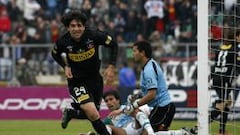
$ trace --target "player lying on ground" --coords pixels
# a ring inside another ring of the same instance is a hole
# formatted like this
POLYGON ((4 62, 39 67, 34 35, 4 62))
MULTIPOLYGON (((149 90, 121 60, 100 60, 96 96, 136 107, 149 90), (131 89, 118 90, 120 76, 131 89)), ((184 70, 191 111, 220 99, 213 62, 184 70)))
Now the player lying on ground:
POLYGON ((106 104, 107 106, 111 112, 109 115, 110 116, 106 118, 105 123, 107 125, 108 129, 110 129, 113 135, 137 135, 141 134, 146 135, 154 135, 154 132, 151 126, 150 122, 146 113, 149 112, 148 108, 147 106, 143 106, 130 115, 129 116, 127 108, 128 109, 126 105, 121 105, 120 100, 120 96, 118 92, 119 91, 113 90, 111 91, 105 92, 103 97, 106 104), (114 115, 113 112, 118 113, 118 115, 114 115), (118 111, 122 112, 120 113, 116 112, 118 111))
MULTIPOLYGON (((141 106, 137 112, 134 113, 137 113, 133 115, 129 115, 127 112, 129 108, 128 107, 130 106, 126 105, 121 105, 120 102, 119 95, 117 91, 113 90, 114 91, 109 91, 104 94, 104 96, 103 96, 107 106, 112 113, 112 114, 110 112, 110 116, 106 118, 104 122, 107 126, 108 131, 112 133, 114 135, 168 135, 172 134, 177 135, 191 135, 187 129, 188 128, 184 128, 179 130, 171 130, 167 132, 161 131, 154 133, 149 121, 148 116, 149 112, 150 114, 150 109, 147 105, 141 106), (111 117, 111 116, 112 115, 117 115, 113 117, 111 117), (118 115, 113 113, 119 113, 118 115)), ((83 133, 78 134, 80 135, 95 135, 91 132, 85 134, 83 133)), ((133 99, 140 96, 137 95, 132 95, 134 96, 128 96, 131 97, 131 100, 135 100, 133 99)), ((137 94, 139 93, 134 93, 137 94)))
MULTIPOLYGON (((109 115, 110 120, 113 121, 113 124, 115 127, 119 127, 117 122, 119 121, 120 122, 124 120, 126 118, 132 117, 133 118, 129 120, 129 123, 125 124, 125 125, 129 124, 134 125, 136 126, 130 126, 127 128, 121 127, 128 134, 132 133, 134 130, 136 133, 136 135, 141 135, 139 134, 146 135, 149 133, 152 133, 152 127, 150 128, 151 125, 149 126, 150 132, 145 132, 147 131, 144 126, 145 124, 150 122, 148 118, 148 114, 149 115, 152 108, 147 105, 141 106, 138 110, 134 110, 133 115, 132 112, 129 116, 129 112, 131 105, 124 105, 120 106, 119 94, 118 96, 116 91, 110 91, 104 94, 104 99, 108 107, 111 111, 111 112, 109 115), (136 131, 141 131, 137 133, 136 131), (134 127, 138 127, 139 128, 134 128, 134 127), (114 122, 117 123, 117 124, 115 124, 114 123, 114 122)), ((171 134, 178 135, 192 135, 191 130, 193 129, 183 128, 179 130, 159 131, 153 134, 158 135, 173 135, 171 134)), ((134 98, 141 97, 138 95, 130 95, 131 98, 128 98, 128 102, 130 103, 137 99, 134 98)), ((139 94, 138 92, 134 92, 134 94, 139 94)), ((112 130, 115 130, 112 128, 111 126, 112 130)), ((119 132, 120 131, 116 132, 119 133, 119 132)))

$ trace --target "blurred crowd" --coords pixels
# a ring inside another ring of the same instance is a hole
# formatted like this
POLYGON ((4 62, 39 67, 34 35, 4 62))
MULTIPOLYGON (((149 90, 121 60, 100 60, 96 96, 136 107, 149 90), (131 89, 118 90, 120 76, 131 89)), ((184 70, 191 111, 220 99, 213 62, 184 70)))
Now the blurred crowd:
POLYGON ((107 31, 113 35, 118 40, 125 42, 133 42, 137 40, 147 39, 153 41, 160 40, 164 42, 168 40, 173 40, 177 42, 196 42, 197 6, 197 0, 130 0, 132 1, 124 0, 0 0, 0 43, 16 44, 54 43, 58 37, 62 35, 64 31, 60 21, 61 15, 69 10, 74 9, 81 10, 86 13, 89 19, 88 23, 90 27, 96 27, 107 31))
POLYGON ((221 42, 223 38, 227 38, 225 37, 223 37, 223 33, 227 33, 228 30, 235 30, 240 29, 240 17, 239 19, 240 13, 240 4, 238 0, 211 0, 210 2, 209 0, 209 5, 211 5, 211 7, 209 11, 209 21, 211 25, 209 28, 211 41, 216 43, 217 42, 221 42), (226 29, 223 29, 224 28, 226 29))
MULTIPOLYGON (((115 37, 120 46, 125 46, 139 40, 150 40, 156 47, 154 54, 156 56, 170 56, 174 55, 178 57, 185 57, 186 50, 180 50, 176 51, 176 46, 180 43, 196 43, 197 39, 197 0, 0 0, 0 73, 2 70, 1 63, 5 63, 6 58, 11 60, 12 54, 11 49, 6 46, 17 46, 22 44, 27 45, 38 45, 38 48, 28 48, 24 47, 20 48, 16 48, 15 53, 16 60, 18 65, 25 65, 19 62, 23 57, 28 65, 23 69, 34 68, 34 75, 39 73, 39 71, 44 74, 56 74, 58 71, 50 56, 49 48, 44 48, 45 45, 53 44, 59 36, 65 33, 65 30, 60 21, 62 14, 71 10, 80 10, 86 14, 89 20, 87 24, 91 27, 96 27, 101 30, 105 30, 115 37)), ((120 64, 126 60, 123 59, 131 57, 131 50, 124 48, 119 48, 124 50, 120 51, 120 55, 124 55, 124 57, 120 57, 120 64)), ((0 80, 4 80, 2 76, 2 79, 0 74, 0 80)), ((193 54, 196 55, 196 49, 193 54)))

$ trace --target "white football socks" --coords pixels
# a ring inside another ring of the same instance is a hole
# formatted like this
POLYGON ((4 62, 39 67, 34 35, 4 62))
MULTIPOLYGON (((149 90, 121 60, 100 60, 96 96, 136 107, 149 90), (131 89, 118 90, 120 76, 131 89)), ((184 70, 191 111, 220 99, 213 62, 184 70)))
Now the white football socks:
POLYGON ((146 130, 148 134, 154 134, 154 132, 151 125, 147 115, 141 111, 139 111, 138 113, 137 111, 136 118, 142 127, 146 130))

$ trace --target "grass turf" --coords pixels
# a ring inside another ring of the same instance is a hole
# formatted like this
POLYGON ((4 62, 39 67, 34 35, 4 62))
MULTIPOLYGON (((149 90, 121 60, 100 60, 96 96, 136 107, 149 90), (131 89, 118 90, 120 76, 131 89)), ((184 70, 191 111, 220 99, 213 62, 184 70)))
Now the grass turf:
MULTIPOLYGON (((60 120, 1 120, 0 123, 0 135, 76 135, 81 132, 84 132, 93 131, 91 125, 88 121, 84 120, 72 120, 69 124, 67 129, 62 129, 60 125, 60 120)), ((196 123, 196 121, 186 121, 174 120, 172 124, 171 129, 179 129, 182 127, 193 127, 196 123)), ((230 125, 239 125, 240 123, 240 122, 229 122, 227 128, 228 131, 231 131, 232 135, 238 135, 235 133, 240 133, 240 128, 238 127, 232 128, 234 127, 230 125)), ((219 123, 215 122, 211 125, 210 131, 211 129, 211 135, 215 135, 217 133, 218 129, 218 124, 219 123)))

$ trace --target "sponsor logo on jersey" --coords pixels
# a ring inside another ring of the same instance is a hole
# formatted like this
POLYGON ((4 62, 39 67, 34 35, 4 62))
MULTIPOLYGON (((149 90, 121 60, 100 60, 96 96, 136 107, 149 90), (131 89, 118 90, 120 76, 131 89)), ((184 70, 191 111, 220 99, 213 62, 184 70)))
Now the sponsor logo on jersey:
POLYGON ((77 99, 79 103, 90 98, 91 97, 87 94, 83 95, 82 95, 79 97, 77 99))
POLYGON ((223 45, 225 44, 221 45, 220 49, 221 48, 223 50, 227 50, 231 48, 233 46, 231 44, 227 45, 223 45))
POLYGON ((95 53, 95 48, 91 48, 91 49, 85 52, 80 52, 82 53, 78 52, 80 53, 69 53, 69 59, 75 62, 78 62, 83 61, 92 57, 95 53))
POLYGON ((225 73, 229 70, 228 69, 227 67, 215 67, 215 72, 225 73))

